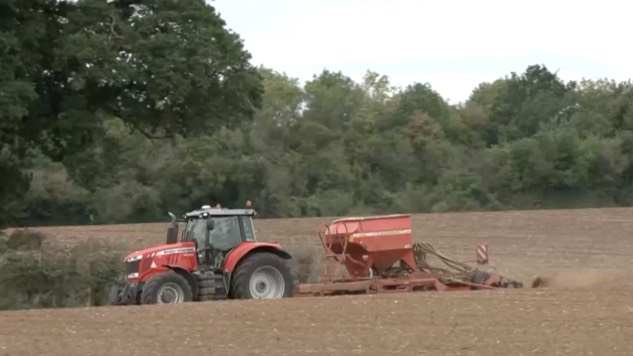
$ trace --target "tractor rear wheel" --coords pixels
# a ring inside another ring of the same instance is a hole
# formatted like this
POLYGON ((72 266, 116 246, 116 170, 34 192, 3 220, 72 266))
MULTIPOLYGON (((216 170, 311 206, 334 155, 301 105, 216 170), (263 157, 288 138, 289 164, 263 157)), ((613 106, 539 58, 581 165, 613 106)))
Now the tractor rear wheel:
POLYGON ((292 297, 294 293, 294 279, 290 268, 286 262, 280 257, 275 254, 266 252, 261 252, 247 257, 246 260, 240 263, 234 275, 231 288, 233 298, 240 299, 275 299, 292 297))
POLYGON ((192 301, 192 297, 193 295, 191 287, 186 278, 170 270, 169 272, 161 273, 154 276, 146 283, 142 291, 141 298, 142 304, 174 304, 192 301))

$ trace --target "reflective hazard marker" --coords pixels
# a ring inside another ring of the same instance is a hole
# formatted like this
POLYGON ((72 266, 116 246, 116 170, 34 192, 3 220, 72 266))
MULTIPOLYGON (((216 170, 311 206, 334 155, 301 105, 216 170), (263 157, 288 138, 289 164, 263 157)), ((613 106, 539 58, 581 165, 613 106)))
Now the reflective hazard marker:
POLYGON ((477 245, 476 249, 477 263, 480 264, 488 264, 489 260, 488 252, 488 248, 487 244, 477 245))

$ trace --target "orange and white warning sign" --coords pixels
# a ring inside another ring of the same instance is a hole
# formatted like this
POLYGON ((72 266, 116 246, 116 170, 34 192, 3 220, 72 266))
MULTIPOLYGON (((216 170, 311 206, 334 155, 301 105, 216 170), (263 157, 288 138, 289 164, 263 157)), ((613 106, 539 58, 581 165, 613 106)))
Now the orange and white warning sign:
POLYGON ((488 264, 489 260, 488 249, 488 245, 486 244, 481 244, 476 247, 476 251, 477 263, 480 264, 488 264))

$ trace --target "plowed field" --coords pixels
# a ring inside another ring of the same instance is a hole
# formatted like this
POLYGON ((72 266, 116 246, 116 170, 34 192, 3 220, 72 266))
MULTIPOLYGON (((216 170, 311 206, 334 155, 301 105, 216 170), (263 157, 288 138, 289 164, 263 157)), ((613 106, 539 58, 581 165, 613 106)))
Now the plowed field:
MULTIPOLYGON (((444 253, 462 260, 473 260, 476 243, 489 243, 491 262, 501 273, 524 282, 526 289, 491 292, 422 293, 322 298, 301 298, 271 301, 238 301, 195 303, 173 306, 109 307, 79 309, 0 312, 0 354, 15 355, 173 355, 221 354, 230 355, 396 355, 633 355, 633 268, 633 209, 602 209, 417 215, 412 219, 416 240, 430 242, 444 253), (543 289, 529 289, 531 281, 537 274, 559 274, 553 286, 543 289)), ((84 238, 103 239, 122 242, 131 250, 164 241, 165 224, 131 225, 41 228, 61 244, 71 244, 84 238)), ((330 219, 257 220, 259 240, 278 240, 294 252, 316 247, 319 242, 315 232, 318 224, 330 219)))

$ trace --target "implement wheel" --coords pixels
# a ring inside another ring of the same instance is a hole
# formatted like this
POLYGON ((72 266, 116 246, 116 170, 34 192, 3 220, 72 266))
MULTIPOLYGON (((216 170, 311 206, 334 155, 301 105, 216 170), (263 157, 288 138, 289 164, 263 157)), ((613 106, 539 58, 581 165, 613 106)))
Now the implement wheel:
POLYGON ((294 293, 294 281, 290 267, 287 264, 282 258, 272 253, 265 252, 261 252, 247 257, 246 260, 239 264, 234 276, 231 289, 233 297, 237 299, 276 299, 292 297, 294 293))

